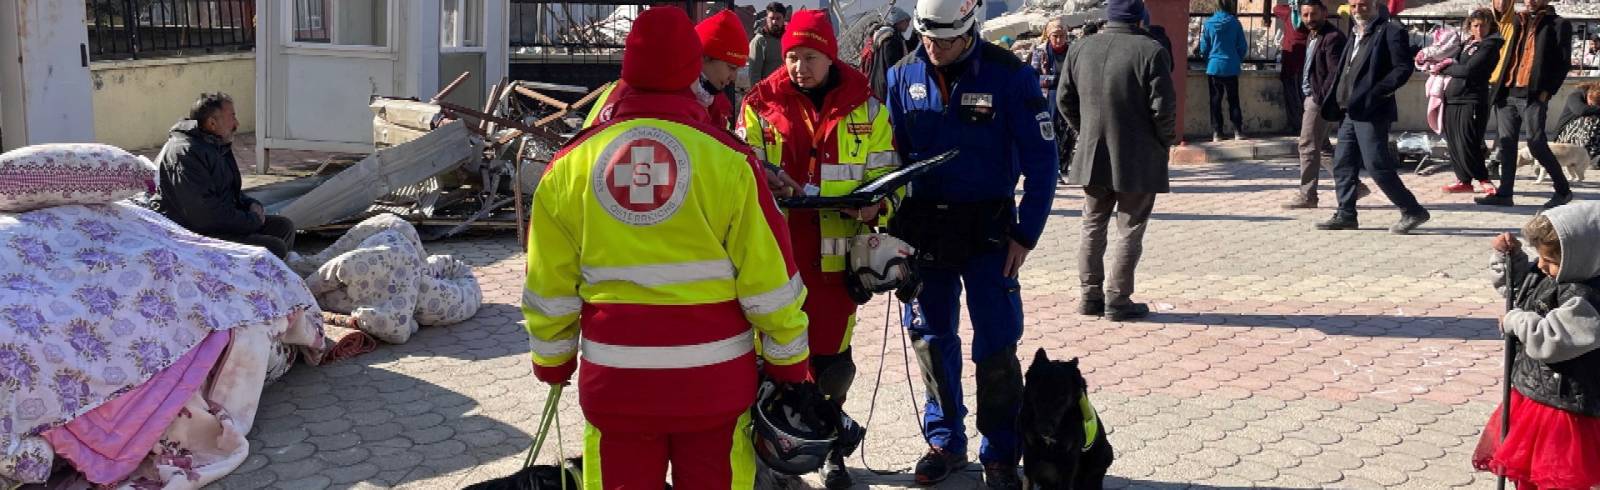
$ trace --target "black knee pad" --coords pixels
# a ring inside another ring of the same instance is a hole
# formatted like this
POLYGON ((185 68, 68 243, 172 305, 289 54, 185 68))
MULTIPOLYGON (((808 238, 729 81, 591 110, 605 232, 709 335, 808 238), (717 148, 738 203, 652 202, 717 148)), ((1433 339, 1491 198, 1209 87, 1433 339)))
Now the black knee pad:
POLYGON ((986 432, 1014 425, 1020 405, 1023 391, 1023 383, 1022 374, 1015 346, 994 353, 977 363, 976 382, 977 394, 977 406, 976 410, 977 426, 980 432, 986 432))

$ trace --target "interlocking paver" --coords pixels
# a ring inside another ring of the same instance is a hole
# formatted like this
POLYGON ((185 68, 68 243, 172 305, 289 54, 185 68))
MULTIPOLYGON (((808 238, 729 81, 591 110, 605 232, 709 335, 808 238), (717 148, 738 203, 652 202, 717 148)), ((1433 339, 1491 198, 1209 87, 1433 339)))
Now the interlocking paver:
MULTIPOLYGON (((1489 488, 1494 479, 1472 471, 1468 459, 1500 389, 1500 342, 1493 326, 1502 304, 1488 287, 1486 238, 1519 227, 1534 208, 1477 208, 1464 196, 1439 193, 1444 177, 1403 176, 1435 218, 1415 236, 1393 236, 1382 229, 1399 216, 1380 194, 1362 202, 1363 231, 1336 233, 1310 230, 1332 210, 1286 211, 1278 206, 1292 191, 1297 170, 1291 160, 1173 168, 1173 193, 1158 197, 1140 266, 1137 296, 1157 311, 1147 322, 1120 324, 1077 315, 1076 255, 1082 191, 1062 187, 1045 234, 1020 277, 1027 320, 1020 353, 1044 347, 1055 357, 1078 357, 1119 457, 1106 484, 1110 488, 1202 488, 1232 485, 1301 488, 1489 488)), ((478 316, 459 325, 422 328, 407 345, 387 345, 368 355, 322 367, 300 366, 265 392, 251 437, 252 455, 220 488, 449 488, 511 473, 522 460, 547 390, 531 376, 519 314, 523 256, 514 237, 466 236, 427 244, 430 253, 454 255, 474 265, 486 302, 478 316)), ((849 458, 858 480, 872 486, 907 487, 910 467, 924 451, 913 412, 923 398, 920 374, 905 353, 896 313, 882 297, 862 309, 854 342, 859 374, 845 409, 861 422, 874 413, 862 451, 871 468, 901 471, 896 477, 860 472, 861 455, 849 458), (871 398, 879 369, 883 374, 875 406, 871 398)), ((552 436, 540 461, 581 451, 582 419, 573 392, 562 398, 562 442, 552 436)), ((974 469, 937 488, 974 488, 981 477, 974 469)), ((1580 199, 1599 198, 1592 185, 1579 184, 1580 199)), ((973 406, 972 369, 966 369, 968 405, 973 406)), ((1549 189, 1527 181, 1529 191, 1549 189)))

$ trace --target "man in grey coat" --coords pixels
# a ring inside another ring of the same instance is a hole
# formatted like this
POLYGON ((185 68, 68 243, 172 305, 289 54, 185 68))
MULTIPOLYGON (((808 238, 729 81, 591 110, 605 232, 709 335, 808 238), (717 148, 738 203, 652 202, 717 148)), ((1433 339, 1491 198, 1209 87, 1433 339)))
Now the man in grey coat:
POLYGON ((783 64, 783 54, 781 48, 781 38, 785 29, 788 10, 784 5, 778 2, 771 2, 766 6, 762 16, 757 21, 757 33, 750 42, 748 64, 750 85, 754 86, 780 68, 783 64))
POLYGON ((1104 315, 1115 321, 1142 318, 1150 313, 1147 305, 1133 302, 1134 272, 1142 251, 1142 240, 1157 193, 1169 192, 1168 148, 1176 143, 1176 98, 1172 82, 1170 54, 1139 25, 1146 9, 1142 0, 1110 0, 1107 5, 1107 24, 1097 35, 1084 37, 1072 44, 1061 72, 1058 90, 1059 107, 1068 124, 1079 133, 1069 177, 1071 184, 1084 186, 1085 195, 1079 263, 1083 301, 1079 311, 1086 315, 1104 315), (1113 267, 1108 278, 1104 266, 1109 221, 1114 213, 1117 219, 1119 242, 1113 253, 1113 267))

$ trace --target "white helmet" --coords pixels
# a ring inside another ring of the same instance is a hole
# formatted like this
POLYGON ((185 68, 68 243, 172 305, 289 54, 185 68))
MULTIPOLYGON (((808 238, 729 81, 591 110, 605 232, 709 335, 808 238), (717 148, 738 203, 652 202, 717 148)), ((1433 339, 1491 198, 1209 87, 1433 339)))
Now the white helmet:
POLYGON ((935 38, 952 38, 965 34, 974 29, 978 22, 978 7, 983 5, 983 0, 919 0, 916 6, 915 27, 922 35, 935 38))
POLYGON ((859 305, 870 301, 873 294, 896 290, 901 301, 908 302, 917 295, 920 289, 920 282, 914 267, 915 249, 899 238, 884 233, 871 233, 853 237, 846 258, 849 268, 846 278, 848 292, 859 305))

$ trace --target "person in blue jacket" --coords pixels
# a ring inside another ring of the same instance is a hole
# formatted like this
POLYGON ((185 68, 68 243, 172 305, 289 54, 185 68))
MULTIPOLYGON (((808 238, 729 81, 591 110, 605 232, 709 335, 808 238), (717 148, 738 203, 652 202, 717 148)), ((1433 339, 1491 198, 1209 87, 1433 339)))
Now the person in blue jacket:
POLYGON ((1238 140, 1244 139, 1242 110, 1240 106, 1238 78, 1240 74, 1242 62, 1248 51, 1248 45, 1243 29, 1235 13, 1237 6, 1236 0, 1218 0, 1218 10, 1211 17, 1205 20, 1197 52, 1208 59, 1206 72, 1208 81, 1210 119, 1213 131, 1213 142, 1221 141, 1225 127, 1222 112, 1222 103, 1225 98, 1229 106, 1229 115, 1235 129, 1234 138, 1238 140))
POLYGON ((924 434, 931 449, 915 466, 916 482, 927 486, 939 482, 968 463, 961 383, 961 341, 957 335, 963 286, 973 324, 972 359, 977 367, 977 426, 984 439, 978 455, 985 467, 985 481, 990 489, 1021 488, 1017 472, 1021 442, 1015 426, 1022 390, 1022 374, 1016 352, 1023 323, 1018 271, 1041 235, 1053 201, 1058 173, 1055 132, 1050 106, 1040 89, 1038 73, 1010 52, 977 37, 975 11, 981 0, 922 0, 917 3, 915 25, 922 35, 921 46, 889 71, 886 99, 901 160, 913 162, 956 148, 960 152, 953 160, 913 181, 891 224, 891 233, 915 246, 924 288, 904 318, 929 390, 924 434), (1020 205, 1014 195, 1020 179, 1024 190, 1020 205))

